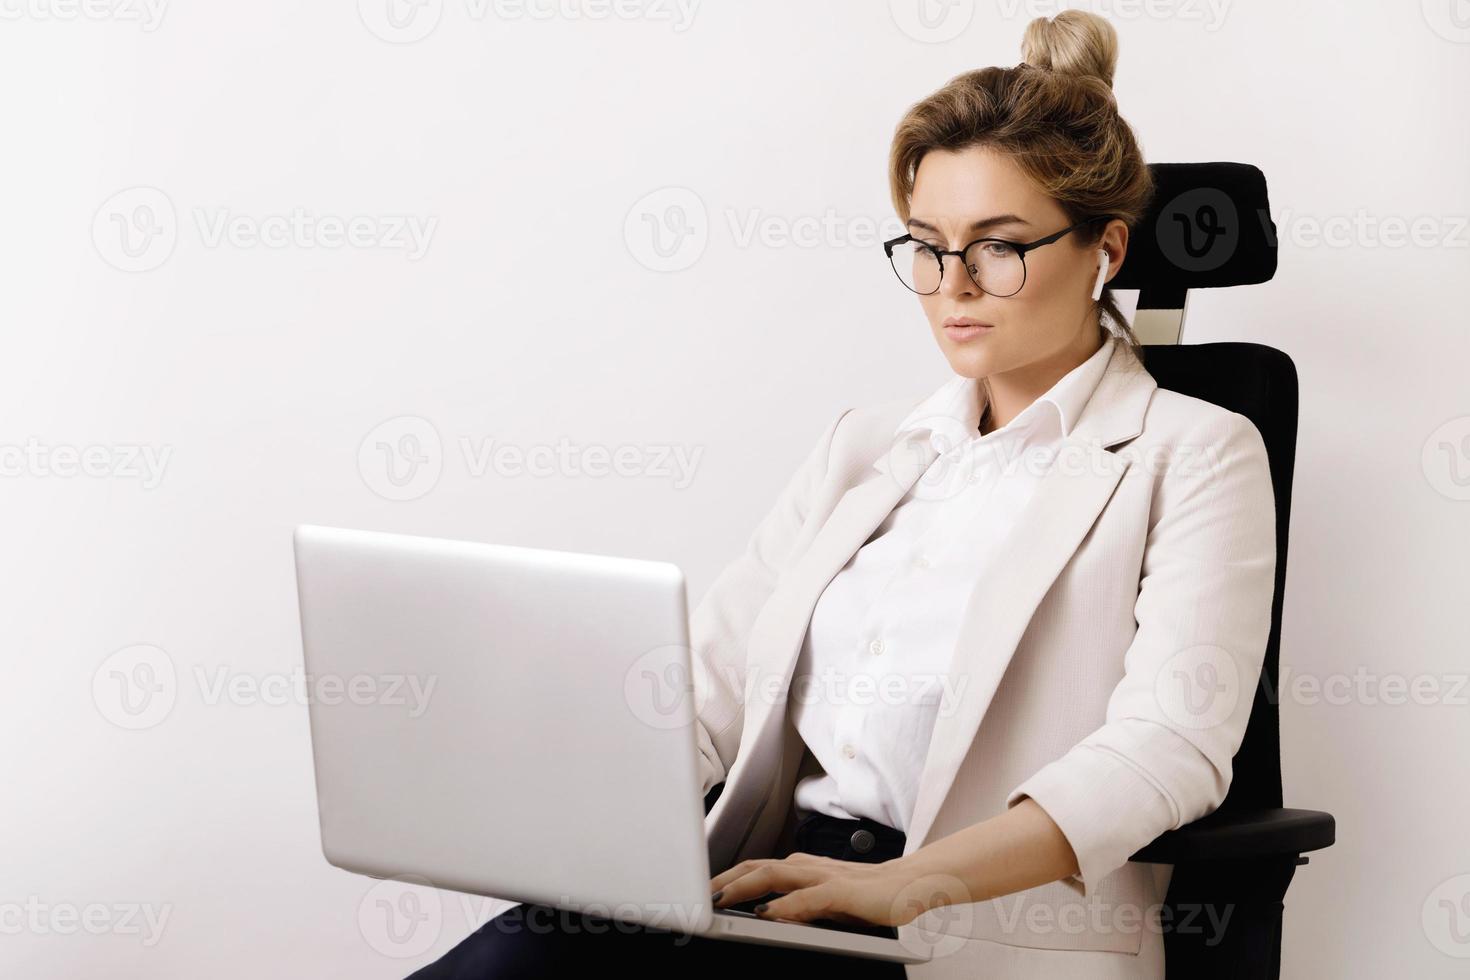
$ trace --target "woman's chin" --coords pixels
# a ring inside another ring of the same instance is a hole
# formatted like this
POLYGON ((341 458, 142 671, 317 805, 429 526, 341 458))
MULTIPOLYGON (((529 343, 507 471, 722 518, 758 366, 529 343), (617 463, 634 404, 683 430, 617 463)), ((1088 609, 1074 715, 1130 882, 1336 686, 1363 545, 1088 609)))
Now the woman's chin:
POLYGON ((943 352, 951 368, 955 374, 973 378, 982 378, 992 373, 993 357, 986 353, 951 345, 943 345, 943 352))

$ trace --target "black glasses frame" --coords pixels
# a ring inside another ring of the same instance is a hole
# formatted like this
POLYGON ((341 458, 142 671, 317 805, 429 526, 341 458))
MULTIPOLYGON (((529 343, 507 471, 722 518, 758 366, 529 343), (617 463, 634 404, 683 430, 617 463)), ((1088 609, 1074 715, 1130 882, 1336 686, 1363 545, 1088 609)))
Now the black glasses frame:
POLYGON ((947 250, 941 249, 906 234, 883 243, 885 252, 896 275, 910 291, 920 295, 932 295, 941 288, 945 269, 944 256, 957 255, 972 282, 982 292, 1003 298, 1016 295, 1026 284, 1028 273, 1025 257, 1032 250, 1057 241, 1072 231, 1108 220, 1112 217, 1105 215, 1086 219, 1045 237, 1026 243, 1019 243, 991 236, 987 236, 973 240, 959 250, 947 250), (1006 294, 992 293, 977 281, 965 261, 965 255, 970 248, 983 242, 994 242, 1005 246, 1016 252, 1020 258, 1023 272, 1021 284, 1013 292, 1006 294), (934 255, 940 270, 940 278, 934 289, 924 294, 908 286, 892 263, 893 248, 910 241, 926 249, 934 255))

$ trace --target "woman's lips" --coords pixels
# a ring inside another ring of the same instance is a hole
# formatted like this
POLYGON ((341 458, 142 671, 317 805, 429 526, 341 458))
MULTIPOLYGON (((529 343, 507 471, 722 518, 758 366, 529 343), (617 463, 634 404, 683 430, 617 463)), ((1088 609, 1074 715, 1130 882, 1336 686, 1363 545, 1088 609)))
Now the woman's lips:
POLYGON ((979 323, 978 321, 964 320, 946 321, 943 329, 946 336, 955 342, 962 342, 986 335, 996 328, 992 325, 979 323))

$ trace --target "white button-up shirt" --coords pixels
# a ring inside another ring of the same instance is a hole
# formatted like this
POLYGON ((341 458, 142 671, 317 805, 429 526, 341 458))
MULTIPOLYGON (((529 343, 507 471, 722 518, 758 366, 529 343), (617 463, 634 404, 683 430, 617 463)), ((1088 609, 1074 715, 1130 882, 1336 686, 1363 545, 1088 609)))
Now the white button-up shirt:
POLYGON ((947 674, 968 598, 991 553, 1055 456, 1058 442, 1071 431, 1103 374, 1117 339, 1106 333, 1101 347, 1002 428, 979 435, 984 392, 978 380, 955 375, 911 412, 894 434, 926 429, 939 456, 843 569, 832 579, 816 604, 793 677, 790 708, 792 723, 824 771, 801 779, 794 789, 794 803, 802 814, 814 810, 844 818, 866 817, 906 832, 915 803, 918 782, 945 686, 965 683, 947 674))

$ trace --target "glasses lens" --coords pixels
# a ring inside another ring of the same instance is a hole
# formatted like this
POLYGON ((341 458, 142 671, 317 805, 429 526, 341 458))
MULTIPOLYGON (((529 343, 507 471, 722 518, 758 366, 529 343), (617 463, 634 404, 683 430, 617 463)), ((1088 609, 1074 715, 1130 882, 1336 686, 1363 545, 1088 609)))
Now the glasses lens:
POLYGON ((970 246, 965 255, 967 269, 978 286, 985 292, 998 297, 1010 296, 1019 291, 1025 280, 1025 269, 1022 257, 1015 249, 1004 243, 995 241, 980 241, 970 246))
POLYGON ((891 253, 891 260, 894 270, 903 284, 916 293, 928 294, 938 290, 942 270, 933 252, 921 244, 910 241, 894 246, 891 253))

